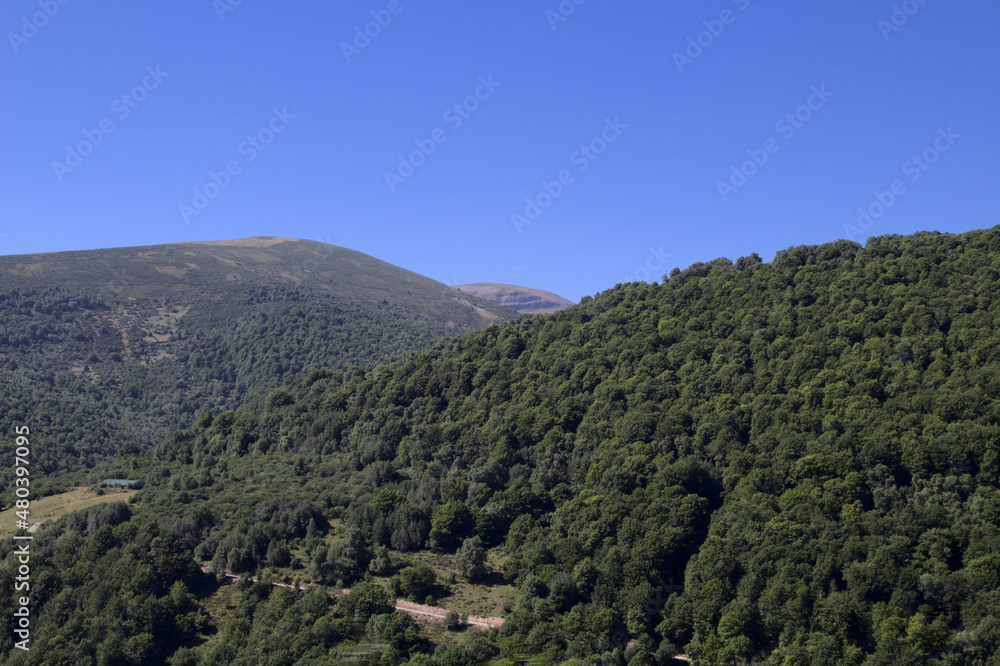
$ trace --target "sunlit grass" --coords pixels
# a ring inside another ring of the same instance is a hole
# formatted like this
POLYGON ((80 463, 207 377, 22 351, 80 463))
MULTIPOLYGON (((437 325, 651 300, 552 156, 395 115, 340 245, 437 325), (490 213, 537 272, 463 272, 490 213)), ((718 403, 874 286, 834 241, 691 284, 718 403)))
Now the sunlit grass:
MULTIPOLYGON (((116 490, 106 491, 101 495, 84 488, 75 488, 67 492, 53 495, 38 499, 29 499, 30 503, 28 521, 29 525, 39 524, 57 520, 63 516, 76 511, 101 504, 117 501, 126 501, 138 491, 134 490, 116 490)), ((19 518, 16 514, 17 508, 13 507, 0 512, 0 535, 13 534, 17 529, 16 524, 19 518)))

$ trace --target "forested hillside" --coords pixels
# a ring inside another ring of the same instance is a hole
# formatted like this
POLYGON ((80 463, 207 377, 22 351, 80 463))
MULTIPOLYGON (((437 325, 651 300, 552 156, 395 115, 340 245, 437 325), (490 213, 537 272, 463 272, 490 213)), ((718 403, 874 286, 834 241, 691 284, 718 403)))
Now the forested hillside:
POLYGON ((268 237, 216 243, 195 243, 0 257, 0 425, 4 430, 29 421, 46 433, 48 445, 34 463, 46 473, 92 465, 107 455, 146 448, 188 425, 201 410, 234 408, 248 393, 266 391, 302 378, 313 368, 370 363, 426 346, 438 338, 512 318, 507 310, 456 292, 446 286, 356 252, 320 243, 268 237))
MULTIPOLYGON (((98 664, 113 635, 122 664, 161 659, 183 643, 176 664, 322 663, 367 646, 393 663, 513 663, 530 654, 541 663, 653 664, 682 652, 703 664, 1000 664, 1000 335, 998 331, 1000 227, 957 235, 926 233, 788 249, 766 265, 755 255, 696 264, 656 285, 624 284, 558 313, 495 325, 368 370, 315 371, 304 381, 246 401, 235 411, 208 411, 147 454, 123 456, 101 472, 146 481, 127 515, 70 518, 40 533, 35 609, 48 642, 13 663, 33 663, 80 648, 98 664), (518 590, 499 629, 429 646, 413 626, 386 609, 365 579, 401 596, 448 602, 466 582, 487 595, 511 584, 518 590), (214 567, 360 588, 331 615, 325 597, 247 585, 236 592, 223 620, 200 620, 216 596, 190 596, 192 555, 214 567), (158 553, 144 565, 162 572, 155 590, 100 594, 101 576, 129 553, 158 553), (139 611, 141 594, 153 595, 177 640, 162 638, 139 611), (420 567, 431 554, 453 563, 451 574, 420 567), (113 632, 92 619, 123 613, 128 620, 113 632), (273 635, 296 637, 274 646, 273 635)), ((4 622, 11 616, 13 584, 0 580, 4 622)), ((4 630, 0 651, 11 655, 11 632, 4 630)))

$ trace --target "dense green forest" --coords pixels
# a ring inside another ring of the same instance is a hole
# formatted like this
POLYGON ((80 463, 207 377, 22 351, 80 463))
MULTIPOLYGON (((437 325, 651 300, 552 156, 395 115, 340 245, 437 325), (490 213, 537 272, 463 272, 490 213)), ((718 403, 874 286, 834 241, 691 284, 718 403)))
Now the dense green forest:
MULTIPOLYGON (((40 663, 77 649, 92 662, 211 664, 319 664, 379 652, 386 663, 481 663, 666 664, 679 652, 701 664, 1000 664, 1000 335, 997 330, 1000 228, 956 235, 925 233, 788 249, 766 265, 755 255, 695 264, 654 284, 623 284, 561 312, 488 327, 376 367, 320 370, 287 387, 249 397, 234 411, 202 410, 192 424, 146 452, 125 452, 99 472, 147 482, 129 506, 77 514, 39 532, 34 605, 39 641, 30 654, 14 654, 12 663, 40 663), (464 583, 488 593, 513 585, 517 595, 503 604, 504 625, 486 632, 436 634, 385 604, 392 595, 445 604, 464 583), (259 584, 219 585, 222 570, 352 589, 334 602, 317 589, 296 591, 259 584), (99 591, 131 568, 158 581, 117 594, 99 591), (449 563, 449 572, 422 564, 432 556, 449 563), (217 578, 200 574, 194 561, 211 563, 217 578), (163 611, 147 619, 139 607, 163 611)), ((0 582, 4 623, 12 618, 13 584, 0 582)), ((13 655, 13 639, 5 626, 0 654, 13 655)))
MULTIPOLYGON (((46 474, 91 466, 115 453, 147 448, 189 424, 201 410, 234 408, 250 392, 262 393, 305 377, 310 369, 369 363, 425 347, 436 339, 513 317, 502 308, 455 292, 451 288, 358 253, 319 243, 264 238, 223 244, 205 243, 0 257, 0 427, 5 431, 28 421, 45 432, 48 444, 33 463, 46 474)), ((9 481, 7 469, 2 470, 0 480, 9 481)))

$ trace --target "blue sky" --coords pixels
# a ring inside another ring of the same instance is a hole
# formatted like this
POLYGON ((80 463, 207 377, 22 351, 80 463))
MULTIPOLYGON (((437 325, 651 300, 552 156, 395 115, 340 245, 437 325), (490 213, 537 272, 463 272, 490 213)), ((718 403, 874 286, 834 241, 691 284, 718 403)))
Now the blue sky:
POLYGON ((789 246, 922 230, 959 232, 1000 223, 1000 2, 939 0, 838 2, 551 0, 399 0, 344 2, 249 0, 93 1, 9 0, 0 5, 0 87, 0 255, 273 235, 319 240, 355 249, 446 283, 505 282, 547 289, 575 301, 629 279, 658 279, 673 267, 756 252, 766 260, 789 246))

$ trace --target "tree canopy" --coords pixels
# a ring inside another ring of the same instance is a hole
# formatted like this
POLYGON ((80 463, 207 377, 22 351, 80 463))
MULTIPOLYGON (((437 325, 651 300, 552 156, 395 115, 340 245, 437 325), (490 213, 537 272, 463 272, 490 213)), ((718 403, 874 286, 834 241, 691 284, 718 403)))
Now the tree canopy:
MULTIPOLYGON (((272 542, 308 552, 313 579, 325 583, 360 581, 374 568, 389 571, 388 551, 468 560, 481 547, 503 562, 497 574, 520 591, 502 627, 431 655, 415 653, 408 626, 393 626, 394 658, 464 664, 529 654, 551 664, 571 659, 660 664, 681 651, 704 663, 991 664, 1000 648, 1000 382, 1000 338, 997 329, 1000 228, 957 235, 929 233, 788 249, 766 265, 754 256, 696 264, 655 284, 623 284, 554 315, 518 318, 364 371, 335 370, 287 387, 278 399, 249 399, 230 414, 201 419, 142 457, 107 468, 109 475, 145 479, 128 525, 147 515, 174 521, 202 560, 220 556, 249 572, 266 561, 272 542)), ((390 631, 385 609, 368 623, 370 637, 390 631)))

